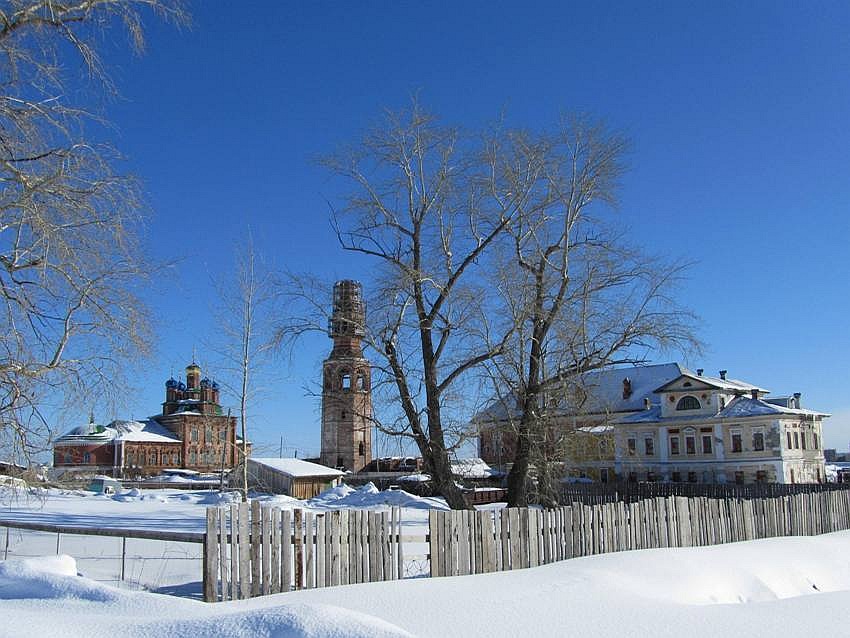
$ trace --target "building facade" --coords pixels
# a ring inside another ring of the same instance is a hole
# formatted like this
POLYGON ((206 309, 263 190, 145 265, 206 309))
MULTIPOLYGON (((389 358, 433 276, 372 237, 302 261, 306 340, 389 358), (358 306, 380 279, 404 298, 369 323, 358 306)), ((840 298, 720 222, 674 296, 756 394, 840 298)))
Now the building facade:
POLYGON ((617 473, 627 480, 655 480, 718 483, 819 483, 826 480, 821 421, 829 415, 801 407, 801 394, 771 398, 766 390, 746 382, 728 379, 724 370, 719 377, 705 377, 700 370, 695 374, 685 370, 682 375, 655 389, 655 399, 647 410, 621 418, 616 427, 617 473))
MULTIPOLYGON (((826 480, 821 425, 827 414, 802 408, 800 394, 770 398, 768 391, 750 383, 727 378, 726 370, 712 378, 673 363, 596 371, 584 375, 575 385, 581 388, 579 401, 558 403, 557 391, 551 390, 547 405, 552 439, 562 438, 569 443, 558 448, 564 476, 575 479, 600 480, 730 483, 774 482, 779 483, 817 483, 826 480)), ((512 413, 504 407, 493 406, 480 421, 479 451, 484 461, 507 470, 513 454, 512 413)))
POLYGON ((146 477, 170 469, 186 469, 205 472, 233 469, 242 457, 241 440, 236 434, 236 418, 222 414, 218 383, 202 377, 200 367, 193 362, 186 369, 186 383, 170 377, 165 384, 165 400, 162 405, 162 413, 143 421, 116 420, 106 425, 95 424, 93 417, 89 424, 75 428, 55 440, 54 447, 54 470, 59 472, 106 474, 122 478, 146 477))
POLYGON ((320 463, 326 466, 356 472, 361 470, 372 461, 372 425, 371 372, 368 360, 362 354, 362 340, 365 334, 365 305, 362 295, 362 286, 358 281, 342 280, 334 285, 332 315, 328 323, 328 335, 333 341, 333 348, 327 359, 323 362, 321 444, 320 463))

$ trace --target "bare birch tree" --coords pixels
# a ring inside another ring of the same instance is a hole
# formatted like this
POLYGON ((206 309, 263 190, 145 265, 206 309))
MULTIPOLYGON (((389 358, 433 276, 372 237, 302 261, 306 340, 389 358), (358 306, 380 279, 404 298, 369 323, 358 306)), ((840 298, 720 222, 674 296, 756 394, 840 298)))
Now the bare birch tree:
POLYGON ((86 125, 104 120, 72 103, 71 97, 87 86, 93 94, 115 91, 97 47, 104 29, 122 23, 135 51, 144 49, 141 9, 145 8, 180 23, 187 18, 180 4, 169 0, 81 0, 72 3, 30 0, 9 0, 0 7, 0 215, 0 443, 10 454, 27 456, 44 443, 48 429, 44 406, 86 396, 94 390, 108 395, 127 358, 146 349, 146 313, 134 291, 148 269, 137 240, 143 211, 138 183, 117 171, 118 154, 108 145, 96 142, 87 135, 86 125), (81 62, 89 77, 73 77, 68 70, 81 62))
MULTIPOLYGON (((509 346, 492 366, 498 388, 507 389, 515 446, 513 464, 507 480, 509 506, 527 505, 530 461, 536 459, 538 501, 554 505, 557 476, 552 476, 553 460, 564 461, 564 451, 577 434, 555 416, 567 406, 574 413, 580 413, 586 395, 582 392, 582 374, 615 364, 642 363, 655 348, 694 347, 693 316, 679 305, 670 293, 682 270, 682 265, 648 257, 638 250, 630 249, 601 213, 601 207, 616 205, 617 184, 624 171, 625 138, 581 117, 563 121, 557 131, 540 135, 513 133, 513 149, 522 156, 536 156, 534 163, 543 166, 534 190, 539 191, 534 208, 525 208, 508 230, 513 244, 511 252, 504 251, 498 273, 505 302, 504 318, 512 325, 509 346)), ((507 169, 503 173, 512 179, 513 173, 507 169)))
POLYGON ((221 385, 238 400, 239 421, 242 443, 239 450, 240 489, 244 500, 248 498, 248 425, 253 401, 264 389, 263 383, 267 366, 274 351, 273 347, 275 304, 278 297, 270 272, 254 248, 251 237, 244 244, 236 249, 235 266, 230 277, 216 277, 217 299, 216 320, 218 335, 213 347, 222 360, 220 367, 225 374, 221 385))

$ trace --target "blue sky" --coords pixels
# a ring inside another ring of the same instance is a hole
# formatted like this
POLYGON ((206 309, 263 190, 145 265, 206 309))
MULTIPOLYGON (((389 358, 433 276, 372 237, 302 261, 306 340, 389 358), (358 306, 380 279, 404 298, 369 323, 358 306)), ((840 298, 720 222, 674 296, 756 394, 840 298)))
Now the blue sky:
MULTIPOLYGON (((508 123, 533 127, 549 126, 561 111, 587 111, 628 134, 633 142, 619 216, 630 237, 652 252, 694 261, 681 297, 701 317, 705 354, 686 363, 713 373, 720 368, 779 393, 802 392, 804 405, 835 414, 824 427, 825 444, 847 450, 850 433, 848 310, 850 169, 850 6, 837 3, 532 3, 288 2, 229 5, 196 2, 193 28, 181 31, 150 21, 149 52, 141 59, 124 52, 116 34, 108 52, 123 99, 106 106, 130 169, 143 179, 153 214, 147 237, 154 260, 180 260, 149 294, 157 334, 156 353, 130 374, 138 391, 119 416, 156 414, 169 372, 184 367, 215 329, 211 313, 212 283, 233 264, 233 248, 251 230, 258 248, 276 266, 368 281, 372 263, 338 249, 328 223, 328 206, 340 193, 313 159, 350 140, 379 119, 382 109, 405 107, 413 91, 446 122, 474 128, 506 111, 508 123)), ((316 379, 331 342, 318 337, 305 341, 292 363, 277 363, 277 382, 255 409, 254 441, 276 451, 280 436, 301 455, 319 450, 318 405, 303 389, 316 379)))

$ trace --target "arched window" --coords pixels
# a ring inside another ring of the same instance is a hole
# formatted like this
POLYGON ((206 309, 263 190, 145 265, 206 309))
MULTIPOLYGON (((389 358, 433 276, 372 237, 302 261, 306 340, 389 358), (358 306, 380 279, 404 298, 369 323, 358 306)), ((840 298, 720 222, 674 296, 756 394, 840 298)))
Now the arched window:
POLYGON ((357 390, 360 391, 365 391, 366 387, 365 382, 365 377, 362 373, 358 375, 357 380, 357 390))
POLYGON ((72 462, 72 458, 71 454, 67 453, 64 456, 64 463, 67 464, 71 464, 72 462))
POLYGON ((343 390, 351 390, 351 375, 347 373, 341 374, 341 386, 343 390))
POLYGON ((91 455, 88 451, 83 454, 83 463, 88 464, 91 462, 91 455))
POLYGON ((359 444, 359 456, 364 456, 365 454, 365 447, 364 442, 361 441, 359 444))
POLYGON ((701 408, 699 401, 696 397, 688 395, 681 398, 678 402, 675 409, 679 411, 684 410, 697 410, 701 408))

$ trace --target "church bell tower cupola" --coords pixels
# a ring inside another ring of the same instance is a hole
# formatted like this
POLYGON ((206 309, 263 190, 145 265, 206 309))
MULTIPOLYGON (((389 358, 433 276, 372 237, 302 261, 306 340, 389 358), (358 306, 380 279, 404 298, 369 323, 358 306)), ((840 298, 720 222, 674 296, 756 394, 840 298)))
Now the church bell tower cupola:
POLYGON ((371 462, 372 405, 371 400, 371 374, 369 362, 362 355, 362 340, 365 335, 365 306, 360 282, 351 280, 343 280, 335 283, 333 290, 332 313, 328 321, 328 334, 333 340, 333 349, 323 365, 322 422, 322 442, 321 461, 324 465, 358 471, 371 462))

